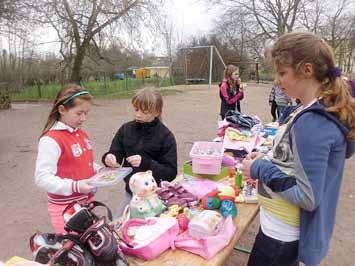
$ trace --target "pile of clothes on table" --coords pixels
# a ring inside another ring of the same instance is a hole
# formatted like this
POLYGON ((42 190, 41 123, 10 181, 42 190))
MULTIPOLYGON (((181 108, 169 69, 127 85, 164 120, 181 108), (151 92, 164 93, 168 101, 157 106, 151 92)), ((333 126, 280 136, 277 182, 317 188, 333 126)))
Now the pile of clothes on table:
MULTIPOLYGON (((224 120, 218 122, 217 141, 222 141, 225 152, 223 163, 231 167, 235 166, 237 172, 240 172, 239 168, 243 160, 247 155, 249 153, 255 151, 266 153, 272 152, 272 144, 275 137, 278 126, 279 124, 275 123, 264 125, 260 119, 256 116, 245 114, 235 111, 228 111, 224 120)), ((242 185, 243 189, 236 198, 236 202, 242 202, 253 203, 257 202, 256 184, 251 180, 242 185)))
POLYGON ((256 116, 249 115, 234 111, 228 111, 224 120, 218 122, 218 132, 217 130, 218 139, 223 142, 225 150, 233 152, 234 157, 243 159, 249 153, 256 150, 266 152, 272 147, 272 141, 277 129, 277 124, 269 125, 263 125, 262 121, 256 116))

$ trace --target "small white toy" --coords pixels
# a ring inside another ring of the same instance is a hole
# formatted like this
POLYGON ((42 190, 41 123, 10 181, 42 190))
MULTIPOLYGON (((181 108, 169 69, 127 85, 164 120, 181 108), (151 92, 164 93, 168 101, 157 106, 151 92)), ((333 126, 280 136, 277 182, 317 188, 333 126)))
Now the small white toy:
POLYGON ((250 204, 258 203, 258 199, 257 192, 256 188, 255 188, 251 185, 247 183, 246 182, 240 194, 235 198, 235 202, 238 203, 252 203, 250 204))
POLYGON ((207 236, 211 236, 215 235, 219 232, 223 219, 222 215, 218 212, 213 210, 203 210, 203 211, 192 218, 188 225, 188 234, 196 239, 200 239, 207 236))
POLYGON ((149 170, 145 172, 140 172, 136 173, 130 178, 129 185, 133 195, 132 199, 130 203, 130 218, 141 218, 152 217, 158 215, 163 211, 165 207, 159 198, 156 192, 157 188, 157 183, 152 175, 152 171, 149 170))

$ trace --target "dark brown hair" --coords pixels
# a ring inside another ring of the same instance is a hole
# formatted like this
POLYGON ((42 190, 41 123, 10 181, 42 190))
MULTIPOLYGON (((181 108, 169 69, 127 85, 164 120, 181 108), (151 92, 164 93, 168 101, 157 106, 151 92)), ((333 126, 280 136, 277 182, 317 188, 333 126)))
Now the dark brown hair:
POLYGON ((327 111, 334 113, 338 116, 339 120, 350 129, 348 136, 349 139, 355 139, 355 102, 350 95, 346 82, 340 77, 329 74, 331 69, 335 69, 335 57, 332 48, 321 38, 313 33, 299 32, 293 32, 282 35, 273 46, 271 53, 273 62, 276 66, 281 65, 290 66, 295 70, 297 75, 302 76, 302 68, 304 64, 309 63, 313 65, 315 78, 322 84, 320 95, 323 99, 327 111))
POLYGON ((67 110, 76 106, 80 100, 89 101, 93 100, 92 99, 92 95, 88 94, 81 95, 69 101, 63 105, 63 101, 64 102, 68 99, 75 94, 84 90, 82 87, 76 84, 68 84, 67 86, 63 88, 58 92, 56 97, 54 100, 52 108, 50 112, 46 123, 44 127, 41 136, 45 133, 53 126, 56 121, 60 120, 60 114, 58 108, 62 104, 67 110))

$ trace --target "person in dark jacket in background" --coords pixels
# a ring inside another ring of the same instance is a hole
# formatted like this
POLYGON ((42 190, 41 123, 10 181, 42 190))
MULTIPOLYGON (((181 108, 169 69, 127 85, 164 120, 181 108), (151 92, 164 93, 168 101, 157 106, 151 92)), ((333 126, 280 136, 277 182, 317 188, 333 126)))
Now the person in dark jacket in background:
POLYGON ((123 211, 123 209, 130 199, 129 179, 135 173, 143 171, 151 170, 158 186, 162 180, 171 181, 177 176, 177 150, 175 138, 173 134, 163 123, 161 119, 163 104, 163 100, 159 91, 147 88, 138 91, 132 99, 132 104, 135 111, 135 120, 126 123, 121 126, 113 138, 109 151, 103 155, 102 162, 109 167, 121 167, 119 166, 133 167, 133 172, 124 179, 125 183, 126 195, 125 199, 121 198, 120 207, 123 211))
POLYGON ((242 100, 244 95, 240 77, 239 76, 239 68, 233 65, 228 65, 224 71, 224 78, 219 87, 219 93, 221 101, 220 115, 223 120, 227 111, 231 110, 235 111, 237 107, 237 111, 241 112, 240 104, 240 100, 242 100))

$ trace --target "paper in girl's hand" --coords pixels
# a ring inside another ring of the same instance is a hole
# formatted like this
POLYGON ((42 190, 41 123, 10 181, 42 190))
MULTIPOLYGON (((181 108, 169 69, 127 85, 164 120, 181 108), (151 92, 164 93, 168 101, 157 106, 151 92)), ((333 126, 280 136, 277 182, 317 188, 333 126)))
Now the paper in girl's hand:
POLYGON ((106 168, 102 169, 99 173, 95 174, 89 184, 96 187, 110 186, 114 185, 123 180, 124 177, 131 173, 133 169, 130 167, 122 167, 118 168, 106 168))

